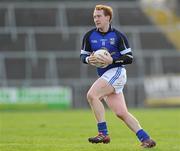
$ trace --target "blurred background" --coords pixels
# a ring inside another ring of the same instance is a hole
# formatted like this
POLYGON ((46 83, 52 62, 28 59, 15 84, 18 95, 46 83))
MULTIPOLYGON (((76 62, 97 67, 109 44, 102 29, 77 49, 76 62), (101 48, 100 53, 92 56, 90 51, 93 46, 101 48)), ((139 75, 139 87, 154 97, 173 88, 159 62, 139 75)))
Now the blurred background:
POLYGON ((114 13, 114 19, 112 25, 121 31, 126 33, 135 58, 133 64, 127 66, 128 82, 124 89, 127 105, 130 107, 159 107, 180 106, 180 0, 116 0, 111 1, 75 0, 71 1, 65 0, 46 0, 42 1, 34 0, 0 0, 0 110, 15 109, 24 109, 65 108, 89 108, 86 98, 86 93, 91 85, 97 77, 95 68, 81 63, 79 58, 82 38, 86 31, 94 27, 92 15, 95 4, 107 4, 113 7, 114 13))

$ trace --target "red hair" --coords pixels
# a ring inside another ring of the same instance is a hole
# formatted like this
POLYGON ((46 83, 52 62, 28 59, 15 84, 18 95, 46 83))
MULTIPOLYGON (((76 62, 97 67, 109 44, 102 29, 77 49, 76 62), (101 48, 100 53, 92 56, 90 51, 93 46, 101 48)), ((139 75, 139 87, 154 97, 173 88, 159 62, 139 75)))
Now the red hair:
POLYGON ((113 15, 113 11, 112 7, 105 5, 96 5, 95 8, 95 10, 103 10, 105 16, 110 16, 110 20, 109 20, 111 23, 113 15))

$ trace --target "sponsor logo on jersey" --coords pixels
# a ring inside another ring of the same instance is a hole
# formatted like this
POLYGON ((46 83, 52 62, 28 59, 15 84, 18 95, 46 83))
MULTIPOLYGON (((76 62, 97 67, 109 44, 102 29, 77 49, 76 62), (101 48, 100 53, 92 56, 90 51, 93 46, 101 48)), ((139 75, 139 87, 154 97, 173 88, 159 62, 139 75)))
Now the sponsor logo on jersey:
POLYGON ((91 43, 97 43, 99 41, 95 40, 91 40, 91 43))

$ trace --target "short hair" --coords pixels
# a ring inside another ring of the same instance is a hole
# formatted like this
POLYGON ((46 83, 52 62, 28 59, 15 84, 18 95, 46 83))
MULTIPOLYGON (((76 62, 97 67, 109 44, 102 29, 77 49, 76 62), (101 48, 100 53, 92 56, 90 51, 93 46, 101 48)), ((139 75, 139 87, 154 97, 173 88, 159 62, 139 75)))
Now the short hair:
POLYGON ((110 16, 110 20, 109 20, 111 23, 113 15, 113 11, 112 7, 105 5, 96 5, 95 8, 95 10, 103 10, 105 16, 110 16))

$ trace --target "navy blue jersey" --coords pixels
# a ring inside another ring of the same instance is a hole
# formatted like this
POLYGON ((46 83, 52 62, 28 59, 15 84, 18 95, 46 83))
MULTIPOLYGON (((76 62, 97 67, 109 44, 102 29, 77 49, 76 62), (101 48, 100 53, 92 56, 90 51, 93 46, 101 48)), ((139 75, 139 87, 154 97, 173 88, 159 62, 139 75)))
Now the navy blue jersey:
POLYGON ((108 31, 109 32, 103 33, 99 31, 99 30, 95 28, 87 32, 83 38, 82 46, 81 51, 81 58, 82 62, 87 63, 87 61, 86 59, 91 53, 103 48, 107 49, 111 55, 113 59, 113 64, 110 65, 105 68, 97 68, 98 75, 101 76, 103 73, 112 68, 121 66, 122 68, 125 64, 129 64, 125 62, 123 63, 120 61, 115 61, 127 54, 130 54, 128 55, 132 60, 132 54, 131 49, 129 45, 128 41, 125 35, 119 31, 114 28, 111 27, 111 25, 108 31))

